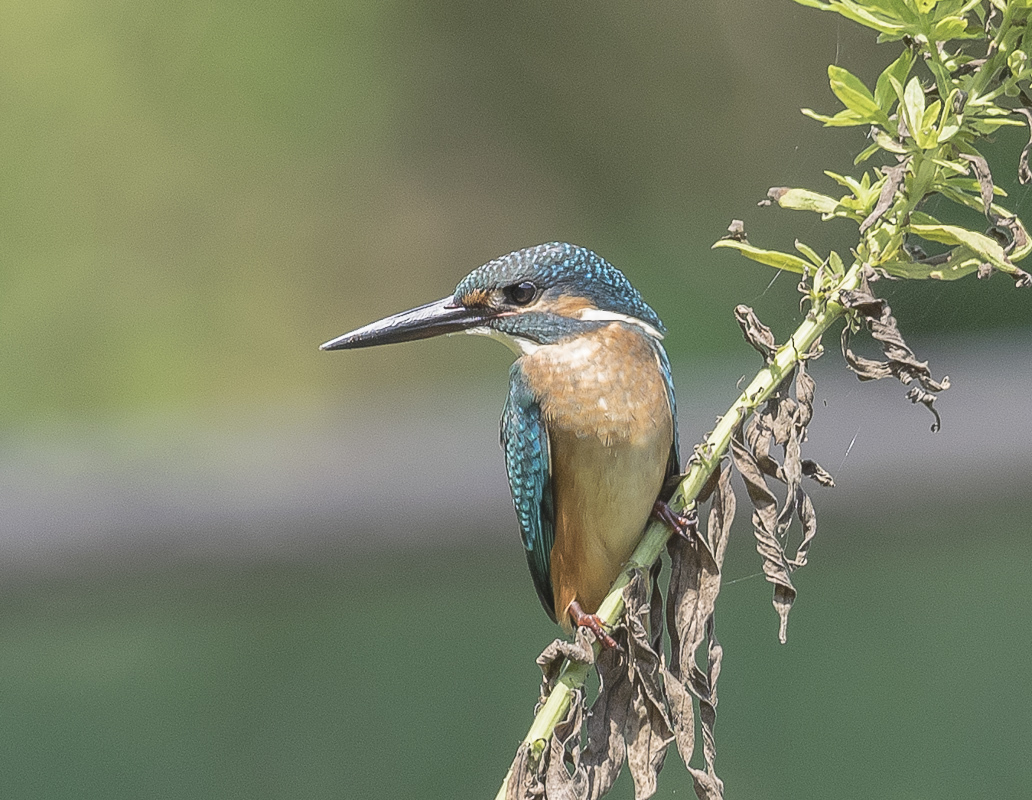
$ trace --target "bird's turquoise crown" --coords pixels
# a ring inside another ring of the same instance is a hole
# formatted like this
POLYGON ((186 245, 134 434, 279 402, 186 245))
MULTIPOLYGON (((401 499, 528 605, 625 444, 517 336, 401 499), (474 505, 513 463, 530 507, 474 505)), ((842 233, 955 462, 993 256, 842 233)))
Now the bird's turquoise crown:
POLYGON ((569 313, 571 298, 583 302, 582 308, 640 320, 662 336, 666 330, 658 316, 621 272, 596 253, 586 248, 566 243, 555 242, 515 251, 478 267, 459 283, 454 294, 454 302, 468 307, 477 305, 478 299, 504 289, 529 285, 535 293, 534 300, 523 313, 495 318, 488 325, 495 330, 546 344, 608 323, 588 315, 579 319, 569 313))

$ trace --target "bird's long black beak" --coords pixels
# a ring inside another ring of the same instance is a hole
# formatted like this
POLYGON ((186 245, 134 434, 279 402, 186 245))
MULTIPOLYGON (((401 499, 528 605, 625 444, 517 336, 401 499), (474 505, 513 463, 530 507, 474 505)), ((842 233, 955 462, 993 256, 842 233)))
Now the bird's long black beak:
POLYGON ((425 305, 387 317, 333 339, 321 345, 320 350, 352 349, 422 339, 457 332, 476 327, 498 313, 488 309, 470 309, 455 303, 451 296, 425 305))

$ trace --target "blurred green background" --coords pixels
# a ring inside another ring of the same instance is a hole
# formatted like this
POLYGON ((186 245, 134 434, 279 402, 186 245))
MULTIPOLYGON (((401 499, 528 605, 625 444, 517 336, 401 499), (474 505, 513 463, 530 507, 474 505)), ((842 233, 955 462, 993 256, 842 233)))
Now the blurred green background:
MULTIPOLYGON (((822 129, 797 109, 835 110, 825 66, 837 62, 870 81, 898 52, 858 27, 783 0, 497 5, 457 2, 9 2, 0 5, 0 376, 0 798, 363 798, 492 796, 530 719, 537 683, 533 658, 555 634, 535 600, 509 510, 496 430, 509 354, 472 336, 344 355, 318 353, 316 345, 365 321, 446 295, 470 268, 515 248, 558 239, 589 245, 626 271, 669 326, 687 450, 733 397, 735 382, 753 366, 730 311, 745 301, 782 336, 799 321, 795 282, 728 253, 708 251, 733 217, 743 218, 754 244, 848 249, 850 228, 755 205, 774 184, 834 190, 820 170, 848 171, 863 132, 822 129)), ((817 498, 822 528, 783 647, 741 510, 717 617, 724 650, 717 762, 731 798, 1024 797, 1031 778, 1029 474, 1030 300, 1001 275, 988 282, 885 286, 904 328, 955 381, 940 403, 947 424, 932 438, 924 411, 904 404, 899 388, 846 383, 833 353, 817 366, 821 407, 810 444, 841 485, 817 498)), ((1032 201, 1012 177, 1023 135, 1006 129, 987 149, 1011 208, 1029 217, 1032 201)), ((694 796, 673 754, 661 782, 663 798, 694 796)))

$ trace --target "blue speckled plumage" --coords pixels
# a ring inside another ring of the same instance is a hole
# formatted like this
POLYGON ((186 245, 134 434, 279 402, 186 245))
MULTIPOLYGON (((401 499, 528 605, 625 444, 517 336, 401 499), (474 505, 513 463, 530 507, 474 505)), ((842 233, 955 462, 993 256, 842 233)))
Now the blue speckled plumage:
MULTIPOLYGON (((478 267, 459 283, 454 294, 455 303, 474 292, 501 287, 524 280, 535 283, 552 297, 573 296, 585 298, 597 309, 625 314, 649 324, 661 334, 666 332, 660 319, 621 272, 591 250, 571 244, 555 242, 515 251, 478 267)), ((530 311, 519 316, 528 318, 526 323, 535 322, 533 333, 554 339, 545 319, 532 319, 541 316, 540 312, 530 311)), ((553 324, 563 324, 560 315, 550 314, 553 324)), ((569 332, 561 329, 560 334, 569 332)))
POLYGON ((535 588, 543 606, 554 622, 556 618, 550 572, 550 556, 555 536, 554 508, 549 469, 550 464, 548 438, 540 408, 526 384, 519 366, 514 364, 510 371, 509 392, 502 415, 500 437, 505 459, 511 495, 535 588))
POLYGON ((368 325, 325 344, 324 349, 354 348, 457 332, 483 334, 504 340, 519 356, 510 371, 510 386, 501 421, 501 439, 513 503, 535 588, 549 616, 569 629, 571 621, 597 628, 597 621, 582 621, 594 612, 639 539, 666 479, 679 471, 675 399, 669 361, 661 342, 665 330, 659 318, 621 272, 592 251, 571 244, 549 243, 514 252, 478 267, 459 283, 452 296, 368 325))

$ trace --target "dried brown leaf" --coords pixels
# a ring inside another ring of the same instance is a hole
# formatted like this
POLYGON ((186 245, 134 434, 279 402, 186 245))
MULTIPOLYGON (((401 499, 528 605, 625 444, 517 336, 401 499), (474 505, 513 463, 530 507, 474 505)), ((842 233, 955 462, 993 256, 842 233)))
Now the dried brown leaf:
MULTIPOLYGON (((626 756, 626 747, 624 733, 633 687, 615 663, 621 654, 617 651, 605 651, 599 657, 599 668, 603 683, 599 694, 589 713, 587 723, 587 744, 582 753, 573 752, 572 761, 574 768, 572 780, 576 781, 582 786, 584 800, 594 800, 606 794, 615 782, 623 766, 626 756)), ((623 632, 619 631, 620 639, 623 632)))
POLYGON ((881 190, 879 198, 870 214, 864 219, 859 228, 861 235, 879 220, 892 205, 895 196, 904 179, 910 158, 908 157, 895 167, 882 168, 882 171, 887 179, 881 190))
POLYGON ((565 760, 568 750, 572 750, 575 760, 579 755, 579 743, 583 717, 583 706, 580 698, 576 697, 569 710, 565 719, 557 725, 549 743, 549 750, 544 777, 544 797, 550 800, 585 800, 587 796, 584 774, 574 770, 573 775, 566 769, 565 760))
POLYGON ((867 326, 873 338, 880 342, 886 361, 877 361, 856 355, 849 347, 851 328, 848 324, 843 328, 841 342, 843 355, 850 369, 855 372, 860 380, 874 380, 894 376, 905 386, 916 380, 924 391, 915 401, 923 403, 936 417, 931 430, 936 431, 940 428, 940 418, 933 405, 936 394, 950 387, 948 376, 937 382, 932 378, 927 362, 919 361, 902 336, 888 303, 872 294, 867 275, 857 290, 840 293, 844 305, 854 311, 867 326))
POLYGON ((747 235, 745 231, 743 221, 738 219, 733 219, 731 223, 727 228, 728 234, 726 238, 736 241, 747 242, 747 235))
POLYGON ((1029 166, 1029 157, 1032 150, 1032 111, 1025 108, 1016 108, 1014 112, 1023 115, 1029 123, 1030 129, 1030 139, 1021 152, 1019 159, 1018 172, 1019 182, 1024 185, 1032 181, 1032 171, 1029 166))
POLYGON ((530 747, 527 743, 523 743, 518 750, 513 762, 509 779, 506 785, 506 791, 505 800, 538 800, 544 796, 545 789, 544 780, 533 767, 530 762, 530 747))
POLYGON ((934 421, 931 427, 932 432, 937 432, 941 426, 941 418, 934 406, 935 395, 919 387, 913 387, 904 396, 914 404, 924 404, 934 416, 934 421))
POLYGON ((671 643, 671 661, 668 669, 664 670, 664 683, 679 754, 691 773, 697 795, 705 800, 719 800, 723 795, 723 785, 715 772, 715 748, 714 731, 717 696, 716 690, 722 652, 714 634, 713 613, 720 586, 720 571, 735 510, 735 497, 730 485, 731 468, 725 465, 721 469, 714 489, 705 538, 697 532, 690 541, 677 536, 669 543, 672 565, 667 609, 671 643), (692 766, 691 761, 695 748, 695 702, 698 702, 703 740, 704 770, 692 766), (707 642, 702 669, 698 665, 702 642, 707 642))
POLYGON ((987 160, 978 153, 963 153, 959 156, 971 164, 979 185, 984 214, 988 219, 993 220, 995 216, 991 209, 994 196, 994 187, 992 175, 987 160))
POLYGON ((802 539, 791 562, 796 567, 805 565, 808 550, 817 531, 817 520, 812 502, 802 485, 804 466, 801 457, 801 446, 806 437, 806 429, 812 418, 815 383, 806 370, 806 362, 802 361, 797 367, 794 385, 795 399, 795 412, 785 449, 785 463, 784 467, 787 489, 785 505, 779 517, 779 536, 784 537, 795 513, 802 526, 802 539))
POLYGON ((760 322, 753 309, 745 305, 738 305, 734 311, 735 317, 742 330, 747 342, 763 356, 765 361, 769 362, 776 350, 776 343, 770 328, 760 322))
POLYGON ((768 486, 756 458, 742 438, 742 428, 739 426, 731 442, 732 457, 736 468, 743 478, 753 507, 752 521, 757 549, 762 559, 762 568, 767 580, 774 585, 773 604, 780 618, 779 639, 783 644, 787 639, 787 624, 789 611, 796 595, 790 576, 791 568, 783 548, 777 537, 778 519, 777 499, 768 486))
POLYGON ((715 773, 716 748, 715 743, 715 730, 717 698, 716 690, 722 659, 722 649, 715 635, 714 617, 711 613, 706 624, 706 629, 708 645, 707 656, 708 671, 704 674, 695 670, 693 683, 699 700, 699 709, 703 740, 703 751, 705 770, 689 767, 693 779, 695 791, 700 800, 720 800, 723 796, 723 783, 715 773))
MULTIPOLYGON (((1028 236, 1025 230, 1016 217, 1007 217, 993 214, 994 225, 988 232, 1004 246, 1005 252, 1009 255, 1028 246, 1028 236)), ((1020 273, 1014 276, 1016 280, 1020 277, 1020 273)))
POLYGON ((546 697, 551 691, 561 671, 565 659, 569 659, 574 662, 590 664, 595 660, 587 629, 579 628, 574 643, 560 638, 552 641, 537 658, 536 662, 542 671, 541 698, 546 697))
MULTIPOLYGON (((585 716, 583 692, 577 692, 566 718, 555 730, 539 763, 531 765, 523 752, 518 753, 509 787, 509 798, 542 797, 552 800, 597 800, 609 791, 626 761, 633 777, 636 800, 646 800, 655 793, 659 772, 674 734, 668 713, 661 656, 652 644, 650 617, 661 610, 662 602, 654 585, 650 598, 645 570, 640 570, 624 591, 625 623, 613 633, 620 648, 603 650, 595 661, 601 681, 599 693, 590 711, 585 716), (587 745, 580 747, 585 733, 587 745)), ((585 647, 590 652, 588 637, 579 634, 577 643, 553 642, 540 657, 546 685, 554 678, 556 660, 569 653, 583 659, 585 647)))
POLYGON ((650 646, 657 653, 662 653, 665 629, 664 620, 664 599, 659 585, 659 581, 662 563, 662 559, 657 559, 650 572, 650 581, 652 589, 649 612, 650 646))
POLYGON ((627 749, 627 761, 635 786, 635 796, 637 800, 651 797, 656 792, 656 783, 668 746, 675 739, 666 708, 666 698, 663 685, 661 656, 652 648, 646 621, 652 611, 646 595, 646 584, 643 573, 639 573, 624 592, 625 596, 628 646, 626 651, 627 677, 633 688, 630 711, 624 733, 627 749))
POLYGON ((805 459, 802 462, 802 467, 803 475, 810 478, 825 487, 834 487, 835 485, 833 478, 830 473, 823 469, 815 460, 805 459))
MULTIPOLYGON (((992 208, 994 189, 994 183, 988 163, 984 157, 976 153, 967 153, 960 156, 970 162, 979 184, 984 213, 991 225, 987 233, 1003 246, 1005 253, 1009 255, 1026 247, 1028 243, 1028 235, 1018 219, 998 214, 992 208)), ((1032 285, 1032 275, 1014 266, 1010 273, 1018 288, 1026 288, 1032 285)), ((978 277, 984 279, 994 272, 994 266, 985 262, 978 267, 978 277)), ((1028 145, 1019 164, 1019 179, 1022 169, 1028 172, 1028 145)), ((1020 109, 1022 113, 1029 113, 1024 109, 1020 109)), ((924 402, 922 399, 914 402, 924 402)))

